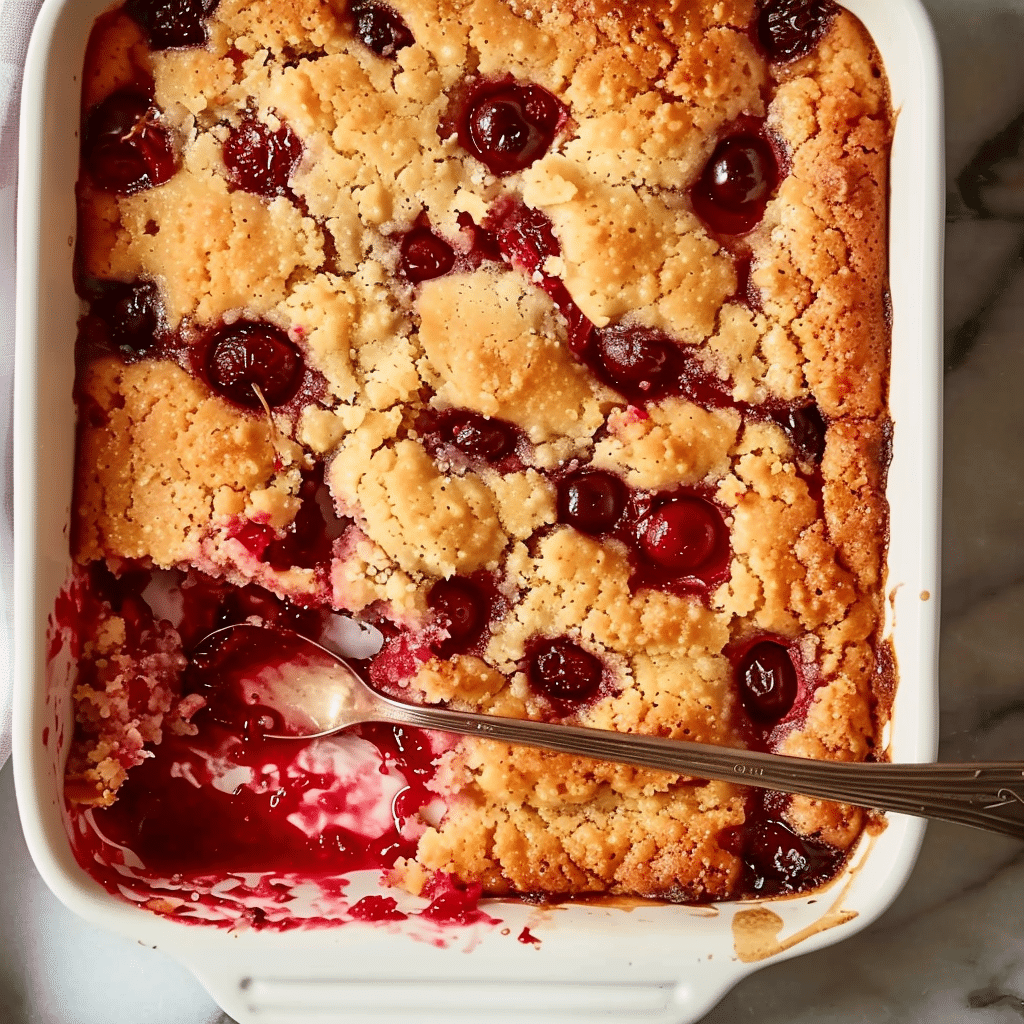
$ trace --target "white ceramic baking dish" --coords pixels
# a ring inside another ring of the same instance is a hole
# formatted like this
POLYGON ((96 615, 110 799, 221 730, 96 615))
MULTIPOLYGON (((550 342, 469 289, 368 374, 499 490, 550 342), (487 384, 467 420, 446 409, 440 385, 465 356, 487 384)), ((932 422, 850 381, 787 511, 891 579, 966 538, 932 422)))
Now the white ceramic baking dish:
MULTIPOLYGON (((502 923, 413 935, 369 923, 286 933, 224 931, 165 919, 108 894, 81 870, 70 851, 63 819, 62 758, 71 729, 68 684, 47 676, 46 625, 69 573, 68 536, 74 429, 72 353, 79 305, 72 289, 80 79, 88 28, 109 0, 45 0, 29 50, 23 94, 18 239, 17 373, 15 410, 16 646, 14 764, 23 828, 37 867, 57 896, 85 919, 168 952, 192 969, 226 1011, 239 1022, 482 1021, 530 1022, 589 1019, 677 1024, 701 1017, 739 978, 763 965, 846 938, 876 918, 895 897, 913 866, 924 823, 894 815, 882 834, 863 843, 850 868, 828 890, 810 897, 714 907, 575 905, 549 909, 503 903, 486 907, 502 923), (515 941, 526 926, 540 945, 515 941)), ((932 33, 919 0, 849 0, 848 5, 865 23, 883 54, 898 115, 892 165, 891 276, 893 319, 892 412, 895 430, 889 490, 892 513, 888 585, 900 679, 889 736, 893 760, 930 761, 936 749, 936 683, 943 164, 939 65, 932 33)))

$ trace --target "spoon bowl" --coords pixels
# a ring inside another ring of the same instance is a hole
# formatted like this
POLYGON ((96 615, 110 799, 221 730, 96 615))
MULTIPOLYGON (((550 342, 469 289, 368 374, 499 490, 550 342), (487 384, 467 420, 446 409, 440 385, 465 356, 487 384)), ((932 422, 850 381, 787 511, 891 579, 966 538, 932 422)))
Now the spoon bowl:
POLYGON ((362 723, 379 722, 445 731, 703 778, 737 782, 758 787, 952 822, 1024 839, 1024 762, 1001 762, 904 764, 828 762, 615 731, 478 714, 402 702, 381 694, 368 685, 348 662, 327 648, 295 632, 246 622, 214 631, 202 640, 193 654, 193 662, 218 682, 222 671, 238 685, 242 702, 260 719, 264 737, 307 740, 331 735, 362 723))

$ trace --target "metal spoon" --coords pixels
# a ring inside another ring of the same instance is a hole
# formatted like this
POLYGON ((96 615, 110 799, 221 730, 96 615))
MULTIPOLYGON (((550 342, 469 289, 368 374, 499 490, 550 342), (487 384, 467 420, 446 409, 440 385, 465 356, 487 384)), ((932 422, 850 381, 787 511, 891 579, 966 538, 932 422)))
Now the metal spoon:
POLYGON ((212 632, 197 647, 196 654, 209 660, 209 652, 232 658, 254 648, 288 652, 288 658, 272 669, 244 674, 243 698, 248 704, 272 709, 280 720, 282 733, 266 733, 267 737, 312 739, 331 735, 361 723, 380 722, 444 731, 705 778, 733 782, 967 825, 1024 840, 1024 762, 1002 762, 901 764, 827 762, 642 735, 461 712, 443 708, 408 704, 384 696, 369 687, 339 655, 291 631, 242 623, 212 632))

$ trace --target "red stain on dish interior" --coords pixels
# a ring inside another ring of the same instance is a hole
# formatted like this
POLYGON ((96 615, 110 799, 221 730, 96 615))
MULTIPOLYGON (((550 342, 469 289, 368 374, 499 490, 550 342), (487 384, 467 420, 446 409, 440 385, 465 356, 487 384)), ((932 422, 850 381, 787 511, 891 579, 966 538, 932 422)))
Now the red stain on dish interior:
POLYGON ((391 897, 370 895, 360 900, 349 908, 349 913, 353 919, 366 922, 405 921, 408 916, 397 909, 397 901, 391 897))
POLYGON ((191 719, 199 733, 194 736, 166 735, 151 757, 132 771, 113 806, 95 813, 103 833, 134 851, 150 869, 172 872, 284 870, 316 875, 392 867, 397 858, 413 856, 419 834, 407 821, 397 822, 389 807, 400 792, 414 790, 416 807, 429 803, 433 795, 424 786, 433 773, 430 742, 416 741, 406 729, 370 726, 350 735, 306 743, 267 738, 265 732, 277 726, 273 712, 252 703, 245 685, 261 672, 278 672, 300 663, 308 645, 294 634, 278 630, 248 631, 243 635, 236 632, 194 654, 185 678, 185 691, 205 698, 205 707, 191 719))
POLYGON ((495 924, 500 923, 479 909, 478 904, 482 894, 482 887, 479 882, 463 886, 453 876, 437 873, 428 885, 424 893, 431 901, 425 909, 421 911, 420 916, 436 923, 467 925, 479 922, 495 924))

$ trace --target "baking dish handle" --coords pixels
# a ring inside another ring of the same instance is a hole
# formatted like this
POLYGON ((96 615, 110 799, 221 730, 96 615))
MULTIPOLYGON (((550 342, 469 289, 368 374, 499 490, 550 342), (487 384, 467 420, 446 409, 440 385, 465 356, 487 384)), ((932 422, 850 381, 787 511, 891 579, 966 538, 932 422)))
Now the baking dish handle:
POLYGON ((712 968, 712 964, 701 964, 699 985, 681 981, 626 983, 594 983, 525 980, 518 983, 477 981, 368 980, 234 976, 193 969, 215 1000, 239 1024, 420 1024, 569 1024, 598 1019, 604 1024, 690 1024, 708 1012, 743 973, 735 964, 712 968))

